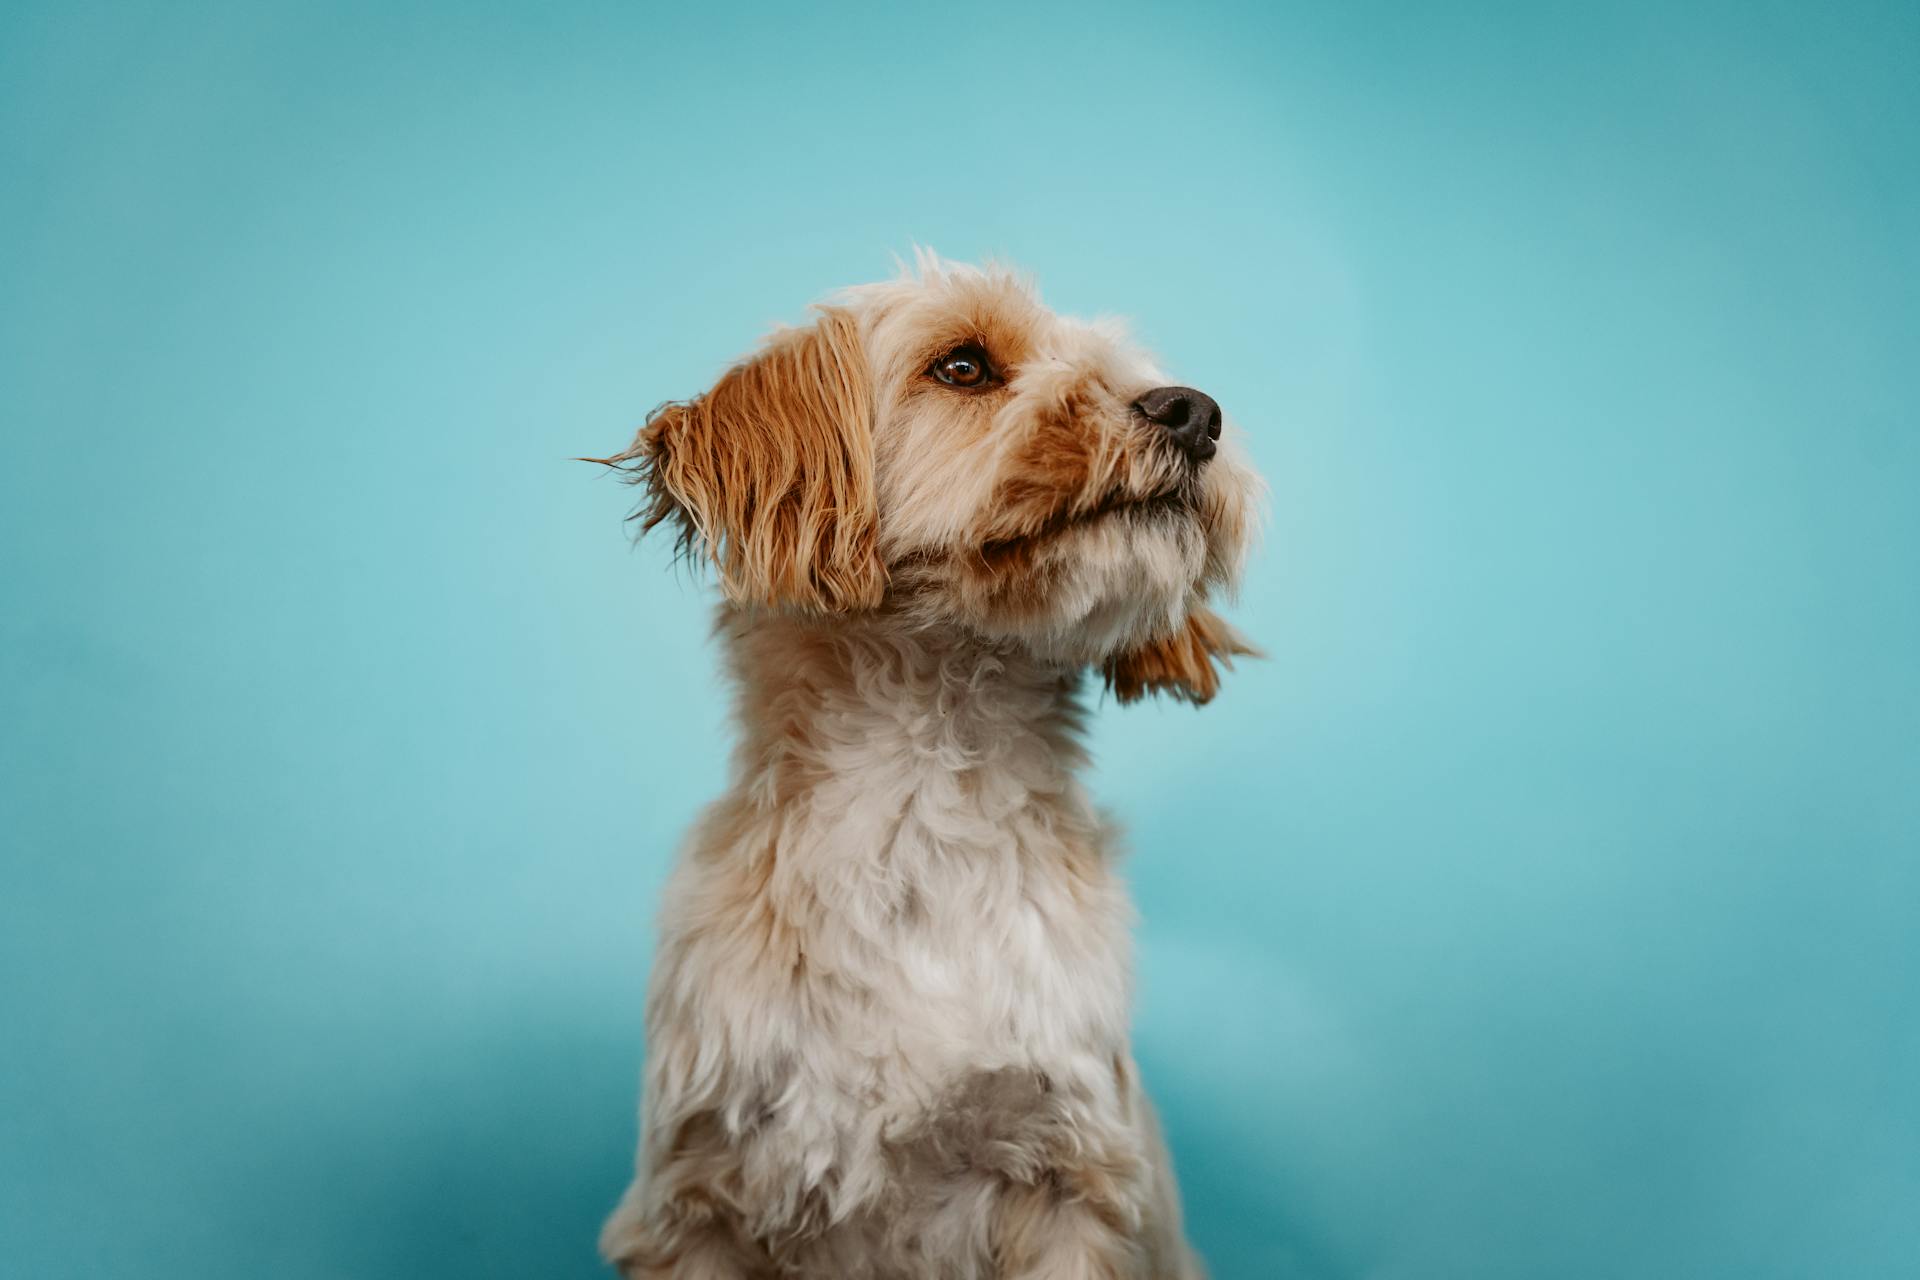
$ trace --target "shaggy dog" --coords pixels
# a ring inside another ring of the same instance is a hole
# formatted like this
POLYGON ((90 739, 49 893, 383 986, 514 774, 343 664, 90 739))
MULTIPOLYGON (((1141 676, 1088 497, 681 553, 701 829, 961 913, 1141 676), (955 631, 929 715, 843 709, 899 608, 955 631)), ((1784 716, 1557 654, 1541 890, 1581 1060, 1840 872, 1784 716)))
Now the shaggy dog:
POLYGON ((1184 1239, 1171 1167, 1129 1050, 1129 903, 1112 861, 1109 830, 1080 785, 1083 674, 1096 667, 1123 703, 1153 691, 1204 703, 1230 654, 1251 652, 1206 601, 1232 585, 1247 545, 1258 483, 1209 396, 1169 382, 1116 325, 1057 317, 1016 277, 920 255, 917 272, 844 292, 805 327, 780 331, 698 398, 661 407, 613 464, 644 488, 642 527, 671 526, 686 553, 712 565, 724 595, 716 628, 736 690, 740 740, 730 788, 694 829, 668 889, 650 990, 639 1174, 603 1231, 603 1252, 628 1277, 816 1277, 822 1280, 1180 1278, 1202 1274, 1184 1239))

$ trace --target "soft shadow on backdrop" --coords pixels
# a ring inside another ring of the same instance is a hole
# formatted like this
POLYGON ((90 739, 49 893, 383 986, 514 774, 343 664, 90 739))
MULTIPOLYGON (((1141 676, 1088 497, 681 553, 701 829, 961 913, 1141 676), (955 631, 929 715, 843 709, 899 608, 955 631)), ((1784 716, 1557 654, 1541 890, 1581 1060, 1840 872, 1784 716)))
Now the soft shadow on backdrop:
POLYGON ((653 403, 702 389, 727 359, 830 287, 883 274, 914 243, 1026 265, 1063 310, 1129 312, 1178 378, 1209 390, 1246 425, 1273 489, 1271 530, 1235 618, 1270 650, 1207 709, 1100 710, 1097 787, 1131 829, 1140 929, 1138 1050, 1166 1111, 1197 1237, 1221 1278, 1879 1276, 1920 1272, 1920 687, 1916 11, 1911 5, 1416 5, 1365 3, 1077 8, 379 4, 9 5, 0 19, 0 804, 3 808, 0 1271, 32 1277, 593 1277, 593 1231, 626 1176, 652 902, 678 833, 720 780, 725 748, 701 585, 623 540, 628 493, 569 457, 617 448, 653 403))

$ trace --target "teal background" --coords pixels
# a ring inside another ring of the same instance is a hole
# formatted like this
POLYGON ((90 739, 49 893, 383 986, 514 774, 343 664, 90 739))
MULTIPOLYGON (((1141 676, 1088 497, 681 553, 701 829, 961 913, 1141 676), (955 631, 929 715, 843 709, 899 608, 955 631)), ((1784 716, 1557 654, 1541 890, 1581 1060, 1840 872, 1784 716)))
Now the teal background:
POLYGON ((580 1277, 627 1168, 652 904, 679 831, 722 780, 725 740, 701 585, 624 540, 629 493, 570 457, 621 446, 650 405, 696 391, 765 329, 833 286, 883 275, 913 243, 1025 265, 1063 310, 1127 312, 1180 378, 1210 390, 1245 424, 1272 487, 1271 529, 1234 616, 1269 650, 1206 709, 1100 710, 1095 786, 1130 827, 1141 923, 1139 1053, 1168 1118, 1196 1237, 1221 1277, 1883 1277, 1920 1274, 1920 320, 1920 11, 1907 4, 1412 5, 1364 3, 1056 9, 542 4, 8 5, 0 19, 0 801, 5 844, 0 896, 0 1272, 25 1277, 580 1277))

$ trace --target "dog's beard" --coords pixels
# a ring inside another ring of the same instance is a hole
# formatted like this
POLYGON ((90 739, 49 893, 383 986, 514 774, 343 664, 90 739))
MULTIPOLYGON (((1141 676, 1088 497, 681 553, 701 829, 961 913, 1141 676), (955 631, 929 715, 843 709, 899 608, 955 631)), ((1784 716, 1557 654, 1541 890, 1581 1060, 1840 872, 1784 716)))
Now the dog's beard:
POLYGON ((1031 535, 990 545, 977 552, 968 570, 996 585, 995 597, 1021 599, 1022 608, 983 608, 973 612, 970 624, 993 639, 1016 642, 1040 658, 1068 663, 1099 662, 1111 653, 1176 627, 1191 606, 1207 560, 1206 539, 1191 498, 1183 490, 1138 497, 1118 497, 1095 504, 1092 509, 1064 514, 1031 535))

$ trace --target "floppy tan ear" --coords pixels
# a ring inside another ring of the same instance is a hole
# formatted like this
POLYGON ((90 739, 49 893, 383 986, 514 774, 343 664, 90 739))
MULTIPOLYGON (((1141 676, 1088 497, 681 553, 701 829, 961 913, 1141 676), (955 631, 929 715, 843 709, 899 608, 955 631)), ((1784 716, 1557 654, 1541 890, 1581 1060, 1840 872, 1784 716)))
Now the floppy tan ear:
POLYGON ((1150 694, 1166 694, 1197 706, 1210 701, 1220 687, 1220 667, 1231 667, 1234 655, 1261 656, 1259 651, 1224 620, 1203 605, 1195 605, 1182 628, 1167 636, 1110 658, 1102 669, 1107 684, 1121 704, 1133 703, 1150 694))
POLYGON ((826 308, 812 326, 779 333, 759 353, 731 369, 702 397, 656 409, 625 452, 598 461, 624 468, 649 495, 639 512, 643 532, 671 519, 683 552, 697 549, 714 564, 724 592, 736 603, 840 611, 877 606, 887 581, 878 553, 870 384, 856 323, 850 312, 826 308))

